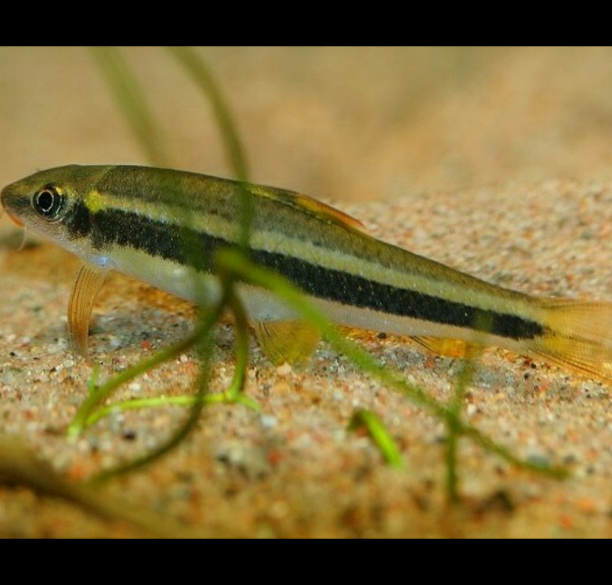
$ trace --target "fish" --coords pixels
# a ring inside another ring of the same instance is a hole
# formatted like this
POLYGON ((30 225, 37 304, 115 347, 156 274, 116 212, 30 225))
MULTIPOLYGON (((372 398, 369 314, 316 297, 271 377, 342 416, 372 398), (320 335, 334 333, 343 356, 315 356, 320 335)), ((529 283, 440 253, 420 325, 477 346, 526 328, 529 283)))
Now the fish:
MULTIPOLYGON (((108 272, 113 269, 203 307, 212 306, 221 299, 222 287, 214 259, 220 250, 237 246, 241 239, 244 193, 249 195, 250 208, 247 253, 253 262, 282 275, 302 291, 321 312, 338 325, 405 336, 441 356, 467 357, 474 347, 495 346, 538 358, 591 378, 612 384, 612 302, 543 298, 492 284, 369 235, 359 220, 313 198, 290 191, 184 171, 143 166, 109 165, 89 166, 69 165, 38 172, 5 187, 0 194, 1 207, 11 219, 78 256, 83 262, 71 294, 68 311, 68 329, 76 351, 87 356, 90 319, 95 300, 108 272)), ((318 330, 301 318, 295 309, 263 287, 255 286, 244 280, 235 285, 264 354, 276 363, 296 361, 310 354, 319 342, 318 330)))

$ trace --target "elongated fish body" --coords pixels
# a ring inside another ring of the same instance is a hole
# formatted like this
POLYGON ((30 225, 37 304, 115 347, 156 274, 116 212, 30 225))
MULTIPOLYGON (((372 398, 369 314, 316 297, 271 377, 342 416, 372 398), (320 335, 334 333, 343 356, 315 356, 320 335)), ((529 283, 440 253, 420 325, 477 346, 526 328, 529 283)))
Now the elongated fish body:
MULTIPOLYGON (((426 347, 457 356, 466 343, 493 345, 534 354, 604 379, 612 379, 612 311, 610 304, 540 299, 496 286, 368 236, 354 219, 315 200, 288 191, 173 170, 130 166, 70 166, 40 172, 6 187, 1 194, 2 207, 16 221, 49 238, 83 259, 86 265, 74 289, 69 320, 81 351, 86 350, 86 331, 94 299, 105 272, 112 268, 198 304, 209 305, 220 297, 220 285, 214 271, 215 252, 239 241, 242 188, 251 193, 252 209, 249 251, 253 261, 285 276, 307 294, 329 318, 339 324, 410 336, 426 347)), ((276 336, 290 330, 273 326, 290 323, 298 318, 291 309, 265 290, 243 283, 238 287, 250 318, 260 326, 260 341, 267 345, 263 331, 276 336)))

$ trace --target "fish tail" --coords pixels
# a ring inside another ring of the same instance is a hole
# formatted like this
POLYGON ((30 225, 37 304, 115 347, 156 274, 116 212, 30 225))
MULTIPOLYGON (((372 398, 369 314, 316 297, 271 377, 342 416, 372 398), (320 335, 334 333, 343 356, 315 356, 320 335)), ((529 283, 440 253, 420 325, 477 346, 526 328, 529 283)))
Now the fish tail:
POLYGON ((612 384, 612 303, 598 302, 587 302, 564 300, 541 300, 540 302, 543 315, 544 333, 530 344, 529 351, 543 359, 573 370, 583 375, 598 378, 612 384))

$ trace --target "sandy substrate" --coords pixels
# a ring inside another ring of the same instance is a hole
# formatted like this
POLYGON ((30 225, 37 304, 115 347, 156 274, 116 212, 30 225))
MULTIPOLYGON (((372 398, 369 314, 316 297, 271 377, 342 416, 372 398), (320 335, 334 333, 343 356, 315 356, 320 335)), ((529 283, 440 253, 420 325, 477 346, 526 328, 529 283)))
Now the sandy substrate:
MULTIPOLYGON (((384 197, 384 201, 343 202, 340 206, 362 220, 374 235, 498 284, 538 295, 611 300, 612 183, 608 181, 606 130, 612 121, 607 102, 611 53, 594 49, 581 54, 553 50, 481 53, 442 58, 440 53, 384 54, 384 76, 379 54, 215 50, 210 58, 226 83, 243 129, 256 180, 337 199, 384 197), (418 79, 423 92, 408 114, 400 106, 413 93, 409 80, 418 79)), ((482 356, 466 397, 465 418, 485 434, 530 461, 568 466, 572 477, 562 482, 523 471, 463 440, 461 448, 461 505, 451 509, 445 500, 444 425, 400 395, 384 387, 322 343, 306 367, 272 367, 253 340, 248 395, 262 407, 259 413, 237 405, 208 408, 191 438, 161 462, 143 472, 111 483, 99 492, 125 509, 147 511, 163 518, 161 532, 208 536, 292 537, 610 537, 612 506, 612 410, 609 386, 509 352, 491 349, 482 356), (354 411, 369 408, 384 421, 403 452, 404 471, 389 469, 367 437, 346 431, 354 411)), ((185 410, 173 407, 111 415, 74 442, 65 437, 66 428, 86 394, 92 365, 68 352, 65 329, 66 304, 78 263, 58 248, 35 240, 19 252, 20 234, 0 220, 0 418, 3 434, 15 437, 73 486, 97 471, 153 448, 184 420, 185 410)), ((117 118, 103 85, 90 70, 86 54, 62 49, 45 56, 36 50, 0 49, 0 79, 13 91, 0 93, 0 177, 2 185, 41 168, 67 163, 143 162, 117 118), (66 77, 59 94, 87 81, 96 90, 73 99, 70 111, 61 99, 46 105, 45 83, 60 72, 66 77)), ((103 380, 185 336, 195 323, 194 307, 116 274, 106 284, 95 308, 91 355, 103 380)), ((14 481, 0 482, 0 537, 118 537, 143 535, 133 524, 109 520, 14 481)), ((435 357, 401 338, 370 333, 352 335, 379 359, 439 400, 449 400, 461 366, 457 360, 435 357)), ((189 118, 202 108, 196 94, 186 93, 183 115, 173 110, 180 167, 228 175, 213 128, 189 137, 189 118), (212 146, 203 155, 201 141, 212 146)), ((194 356, 189 352, 119 391, 115 399, 186 393, 198 371, 194 356)), ((218 330, 212 390, 223 390, 234 372, 233 325, 226 319, 218 330)), ((178 92, 163 91, 163 74, 174 76, 171 63, 156 69, 146 51, 130 53, 148 83, 159 83, 162 106, 178 92)))
MULTIPOLYGON (((523 472, 464 441, 461 455, 463 506, 451 514, 444 502, 443 425, 402 397, 380 385, 322 344, 310 364, 300 370, 269 365, 253 342, 248 394, 261 406, 260 414, 237 405, 210 408, 192 438, 164 461, 145 472, 112 484, 107 490, 133 505, 150 509, 208 535, 273 536, 609 536, 612 409, 607 386, 507 352, 489 351, 482 357, 466 400, 466 418, 483 432, 526 458, 570 467, 573 478, 562 483, 523 472), (345 431, 353 413, 363 407, 380 415, 401 447, 406 467, 401 473, 387 468, 367 438, 345 431)), ((353 211, 379 236, 495 282, 537 294, 604 299, 612 283, 601 268, 612 261, 612 248, 601 244, 611 220, 612 185, 601 183, 550 182, 539 185, 523 185, 354 206, 353 211)), ((66 352, 64 312, 76 262, 48 244, 18 252, 3 246, 1 298, 13 300, 1 309, 0 366, 0 402, 4 433, 22 438, 39 456, 72 481, 157 445, 183 418, 183 410, 173 408, 124 413, 106 419, 74 443, 65 439, 64 430, 86 395, 91 366, 66 352)), ((96 312, 91 358, 100 365, 103 379, 185 335, 194 320, 192 307, 118 275, 107 284, 96 312)), ((86 536, 122 534, 126 528, 93 521, 71 507, 37 497, 26 489, 4 488, 0 502, 0 530, 4 536, 86 536)), ((379 339, 375 333, 358 338, 374 355, 440 400, 449 399, 460 365, 456 360, 434 357, 399 338, 379 339)), ((188 354, 127 387, 118 398, 170 395, 186 392, 197 371, 193 356, 188 354)), ((231 323, 220 328, 212 387, 220 391, 229 381, 233 368, 231 323)))

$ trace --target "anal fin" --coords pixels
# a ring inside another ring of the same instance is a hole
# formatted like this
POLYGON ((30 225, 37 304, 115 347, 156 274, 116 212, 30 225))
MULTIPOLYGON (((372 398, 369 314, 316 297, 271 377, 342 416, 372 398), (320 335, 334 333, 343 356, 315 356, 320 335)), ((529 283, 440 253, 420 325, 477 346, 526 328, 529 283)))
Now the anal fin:
POLYGON ((473 357, 481 351, 482 347, 480 345, 461 340, 420 336, 412 336, 409 338, 423 347, 436 354, 442 356, 456 358, 468 358, 473 357))
POLYGON ((263 352, 270 361, 276 364, 281 364, 285 362, 292 363, 303 361, 311 355, 320 338, 320 332, 316 327, 304 321, 256 321, 254 325, 256 335, 263 352))
POLYGON ((108 271, 99 267, 84 263, 80 269, 72 291, 68 307, 68 327, 70 340, 75 351, 84 356, 88 355, 88 344, 89 326, 94 303, 108 271))

